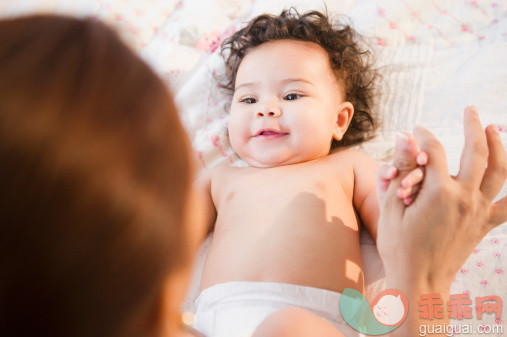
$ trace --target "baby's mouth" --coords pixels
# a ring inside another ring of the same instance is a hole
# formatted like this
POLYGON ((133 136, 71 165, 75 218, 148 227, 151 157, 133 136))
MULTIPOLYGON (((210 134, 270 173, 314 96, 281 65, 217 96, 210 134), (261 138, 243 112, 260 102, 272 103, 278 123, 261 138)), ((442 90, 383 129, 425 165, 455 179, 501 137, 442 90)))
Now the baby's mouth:
POLYGON ((275 130, 267 129, 269 130, 261 130, 255 134, 257 135, 253 136, 259 139, 266 140, 276 139, 284 136, 288 134, 288 133, 275 130))
POLYGON ((274 135, 281 134, 280 132, 272 131, 262 131, 259 135, 263 136, 274 135))

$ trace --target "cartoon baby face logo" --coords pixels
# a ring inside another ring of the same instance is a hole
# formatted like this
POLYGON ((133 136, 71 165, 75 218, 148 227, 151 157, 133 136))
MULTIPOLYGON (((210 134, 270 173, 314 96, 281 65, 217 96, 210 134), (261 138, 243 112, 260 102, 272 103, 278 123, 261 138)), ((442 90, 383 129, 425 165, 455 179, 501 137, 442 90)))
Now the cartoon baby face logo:
POLYGON ((404 321, 408 311, 408 301, 405 295, 400 291, 396 289, 387 289, 378 295, 371 305, 371 309, 376 320, 383 325, 388 326, 399 326, 404 321))
POLYGON ((408 312, 408 300, 402 292, 396 289, 388 289, 381 292, 370 304, 364 295, 355 289, 345 288, 340 298, 340 312, 345 322, 354 329, 367 335, 383 335, 392 331, 401 325, 404 321, 408 312))

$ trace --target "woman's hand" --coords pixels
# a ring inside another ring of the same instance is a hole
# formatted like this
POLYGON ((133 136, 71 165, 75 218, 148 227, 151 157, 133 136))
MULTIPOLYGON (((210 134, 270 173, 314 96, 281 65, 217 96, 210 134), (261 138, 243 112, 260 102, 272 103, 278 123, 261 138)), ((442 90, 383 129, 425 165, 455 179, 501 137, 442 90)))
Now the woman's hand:
POLYGON ((414 133, 421 150, 427 153, 429 157, 426 167, 426 175, 418 195, 411 207, 406 207, 396 196, 396 191, 407 172, 401 172, 392 182, 382 203, 378 229, 378 249, 386 270, 386 276, 391 284, 411 284, 411 282, 423 282, 428 286, 436 286, 449 287, 453 277, 471 253, 473 249, 491 229, 507 220, 507 196, 492 204, 504 184, 507 176, 507 155, 501 142, 497 127, 491 124, 484 132, 481 126, 476 107, 465 108, 464 124, 465 134, 465 147, 462 154, 459 174, 455 177, 449 176, 445 152, 439 141, 428 131, 420 126, 415 129, 414 133))
POLYGON ((429 157, 426 167, 426 175, 417 198, 411 206, 406 208, 394 195, 401 179, 405 176, 401 170, 397 178, 393 180, 381 205, 381 215, 379 221, 378 249, 386 269, 386 275, 396 275, 402 272, 412 272, 423 275, 432 280, 451 280, 473 249, 491 229, 507 220, 507 196, 494 204, 491 204, 505 182, 507 174, 507 155, 500 139, 496 126, 489 126, 484 133, 480 124, 476 107, 465 109, 465 148, 462 155, 459 175, 451 177, 448 173, 444 148, 431 133, 422 127, 415 128, 414 133, 421 150, 427 153, 429 157))

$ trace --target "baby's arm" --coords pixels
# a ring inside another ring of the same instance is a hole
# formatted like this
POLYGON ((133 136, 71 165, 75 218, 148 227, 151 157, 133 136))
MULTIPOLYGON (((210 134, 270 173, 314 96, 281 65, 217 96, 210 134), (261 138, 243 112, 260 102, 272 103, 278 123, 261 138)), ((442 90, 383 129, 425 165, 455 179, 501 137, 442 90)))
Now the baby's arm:
POLYGON ((353 161, 354 179, 353 200, 353 204, 360 218, 361 222, 369 232, 376 243, 377 237, 377 223, 379 215, 379 204, 377 195, 376 184, 377 163, 371 158, 363 153, 354 151, 355 153, 355 157, 353 161))
POLYGON ((214 229, 214 225, 216 221, 217 216, 217 212, 212 198, 211 187, 212 185, 213 169, 209 170, 206 170, 199 175, 194 184, 197 192, 201 193, 202 197, 205 202, 205 213, 206 225, 207 229, 206 232, 206 236, 214 229))

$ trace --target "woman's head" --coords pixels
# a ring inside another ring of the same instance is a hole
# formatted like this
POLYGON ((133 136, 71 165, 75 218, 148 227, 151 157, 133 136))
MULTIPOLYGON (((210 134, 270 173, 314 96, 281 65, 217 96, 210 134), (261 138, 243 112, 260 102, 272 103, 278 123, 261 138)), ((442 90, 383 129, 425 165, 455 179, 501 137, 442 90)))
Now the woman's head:
POLYGON ((81 20, 63 17, 34 16, 0 21, 0 200, 0 307, 1 335, 74 336, 135 336, 145 333, 157 314, 153 308, 158 305, 161 290, 168 275, 177 273, 189 266, 195 245, 184 225, 188 223, 191 177, 190 147, 168 91, 159 78, 103 24, 90 19, 81 20))
MULTIPOLYGON (((333 25, 327 16, 317 11, 308 12, 300 15, 295 9, 281 11, 281 15, 261 15, 250 21, 248 25, 235 33, 222 44, 222 52, 226 65, 226 73, 221 85, 233 94, 237 87, 237 79, 238 71, 243 60, 252 50, 268 42, 283 41, 300 41, 314 44, 320 48, 327 54, 329 65, 338 85, 335 96, 353 104, 354 112, 346 133, 339 139, 332 139, 331 148, 349 146, 363 142, 372 138, 377 127, 376 120, 372 111, 374 96, 376 73, 373 69, 368 57, 370 53, 362 48, 360 35, 348 25, 333 25)), ((293 55, 296 59, 300 55, 293 55)))

